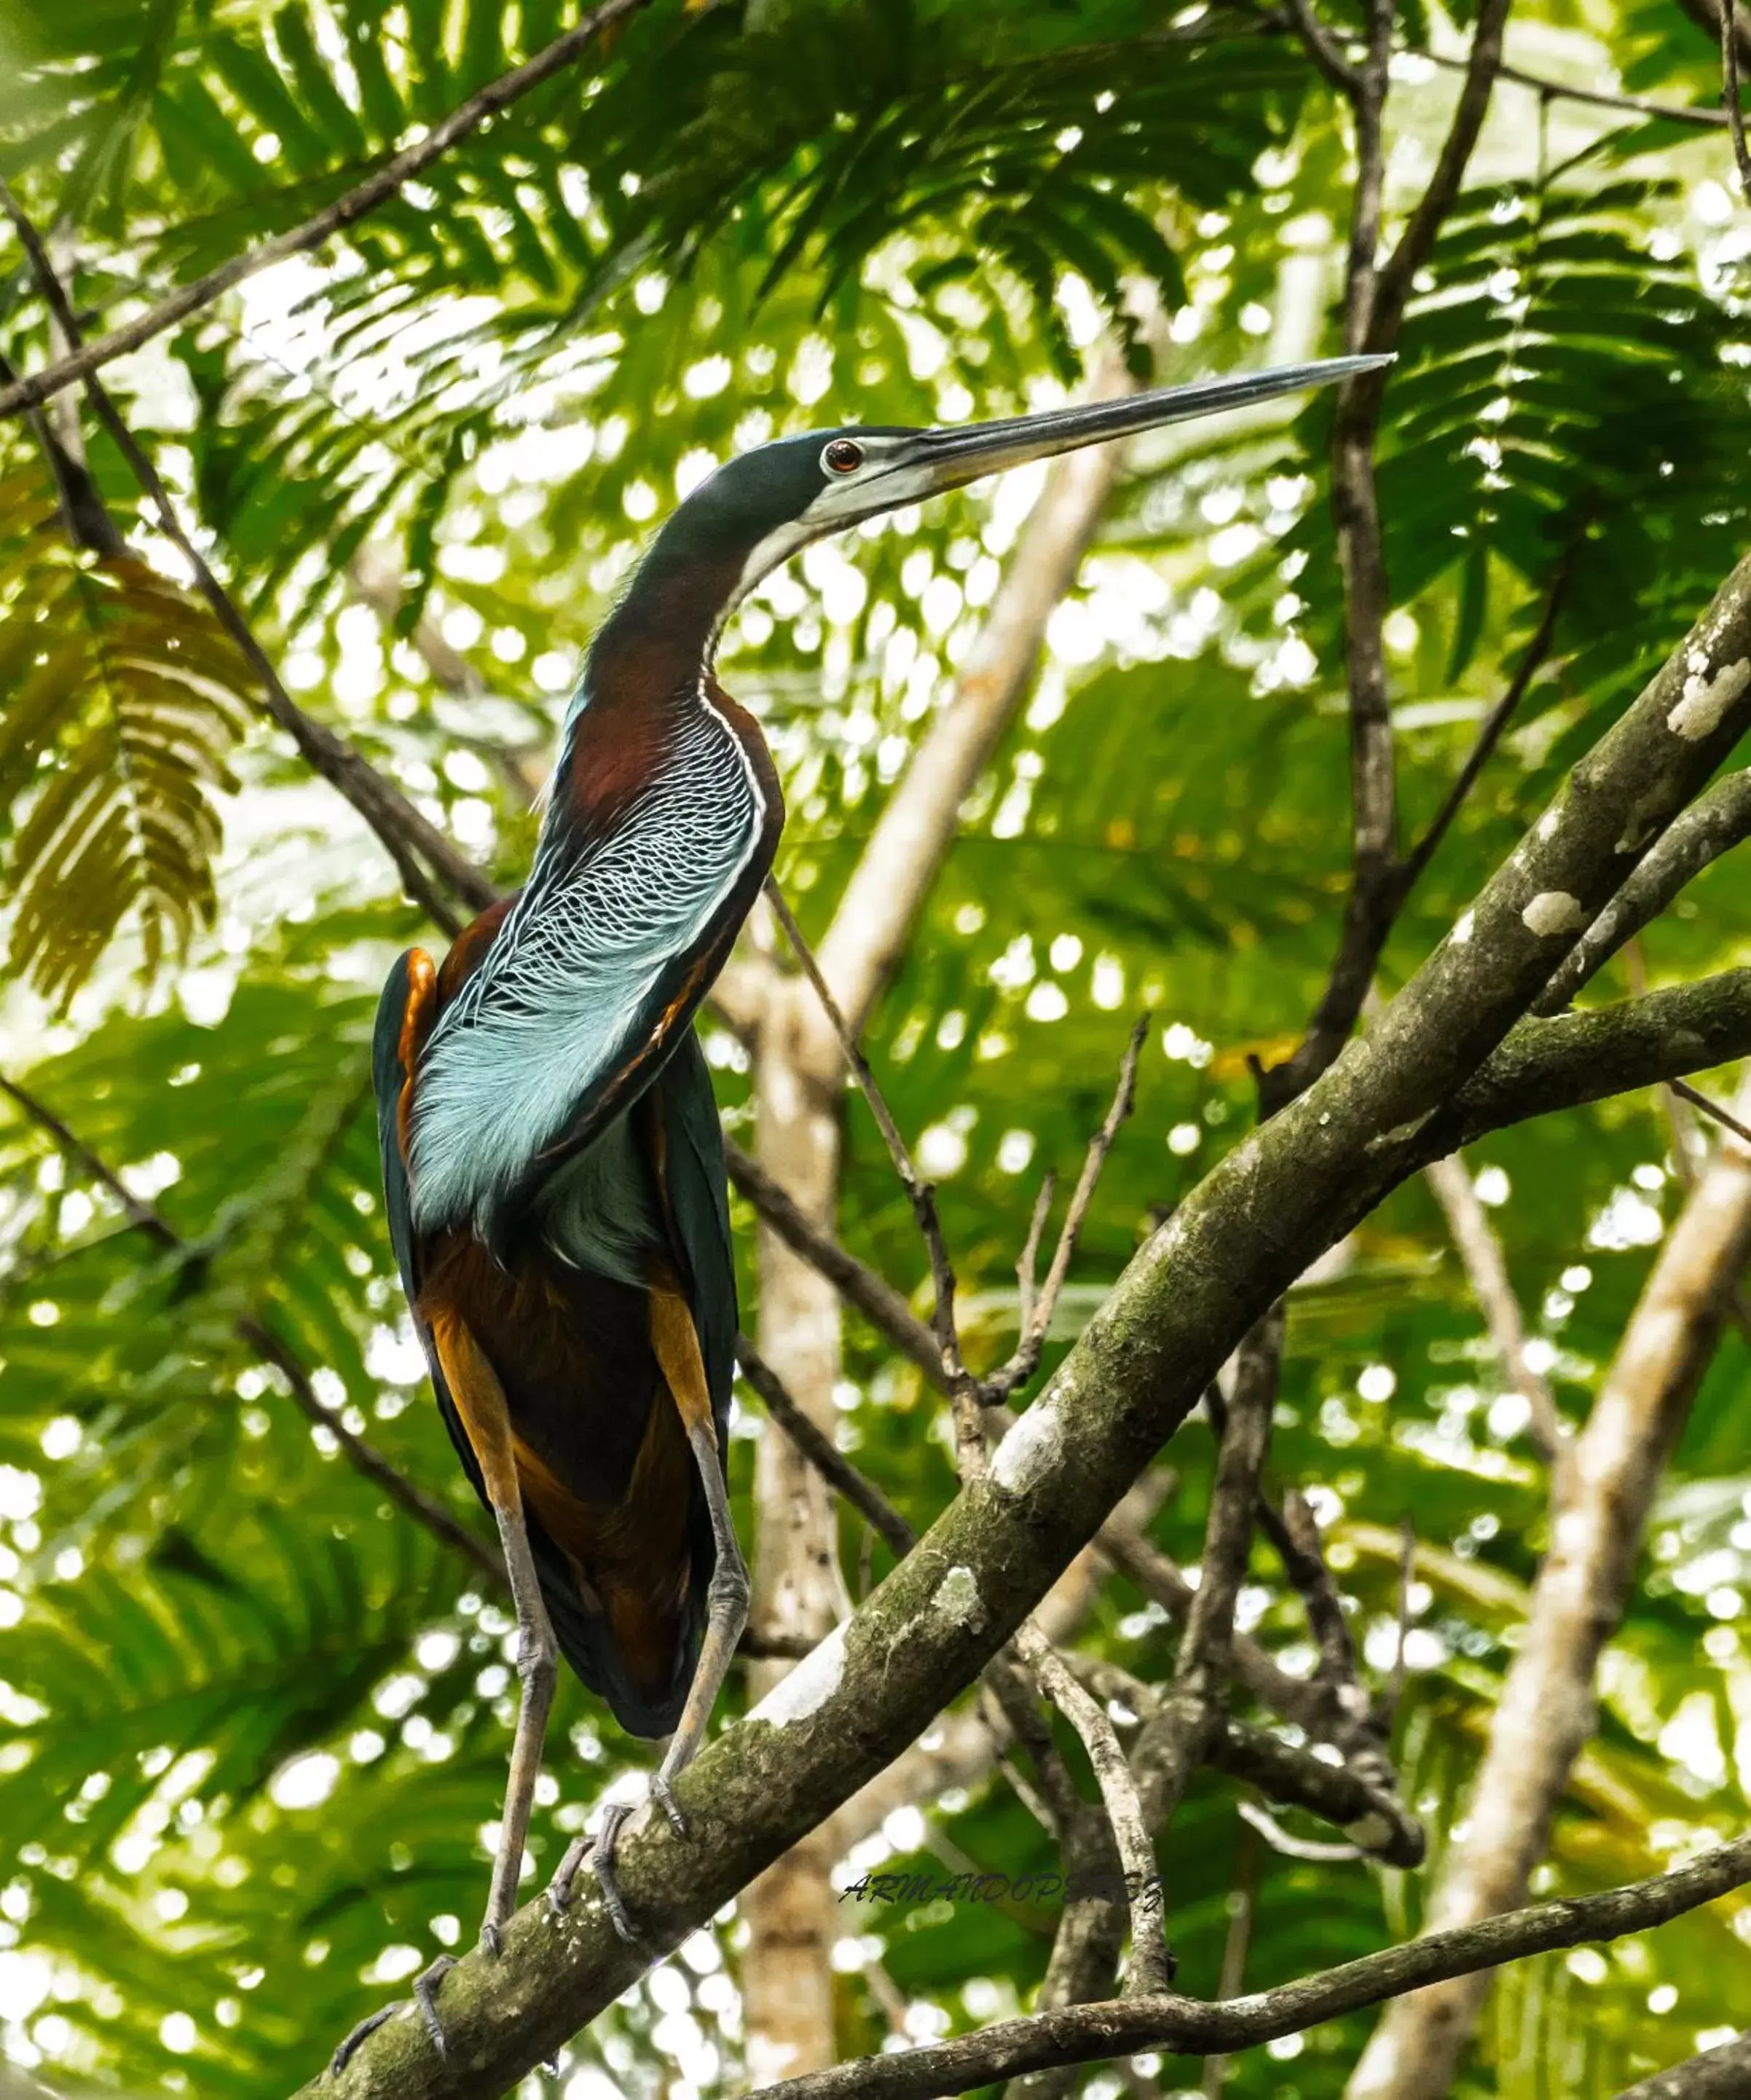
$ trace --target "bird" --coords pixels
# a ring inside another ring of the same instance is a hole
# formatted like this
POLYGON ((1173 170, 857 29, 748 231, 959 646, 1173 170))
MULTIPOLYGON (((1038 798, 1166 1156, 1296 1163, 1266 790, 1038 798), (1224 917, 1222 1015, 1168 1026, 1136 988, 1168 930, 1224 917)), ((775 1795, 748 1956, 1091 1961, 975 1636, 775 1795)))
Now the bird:
MULTIPOLYGON (((922 429, 853 425, 775 439, 729 460, 685 497, 655 534, 623 595, 594 634, 562 722, 549 797, 527 881, 460 933, 440 965, 417 947, 394 964, 379 1005, 373 1056, 390 1238, 446 1428, 471 1485, 496 1522, 516 1612, 520 1695, 503 1819, 480 1938, 494 1952, 514 1903, 559 1658, 633 1735, 668 1739, 651 1791, 677 1831, 689 1830, 674 1785, 699 1749, 747 1618, 749 1590, 724 1474, 738 1312, 721 1131, 695 1020, 774 862, 784 818, 782 786, 757 723, 718 682, 715 661, 727 619, 753 586, 809 544, 876 516, 1034 460, 1372 371, 1391 360, 1359 355, 1224 377, 980 423, 922 429)), ((562 1908, 587 1848, 615 1930, 635 1935, 614 1871, 619 1805, 593 1838, 571 1845, 549 1893, 562 1908)))

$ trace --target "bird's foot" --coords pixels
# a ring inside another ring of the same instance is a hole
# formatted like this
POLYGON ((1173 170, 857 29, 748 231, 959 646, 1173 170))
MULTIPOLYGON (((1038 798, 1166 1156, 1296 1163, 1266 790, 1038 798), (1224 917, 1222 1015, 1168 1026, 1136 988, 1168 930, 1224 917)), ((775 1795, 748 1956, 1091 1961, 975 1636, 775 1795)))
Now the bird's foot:
POLYGON ((608 1805, 597 1833, 573 1839, 546 1893, 550 1917, 557 1921, 568 1908, 576 1874, 588 1856, 614 1930, 624 1943, 643 1948, 643 1942, 633 1922, 619 1886, 613 1862, 619 1833, 636 1804, 616 1802, 608 1805))
MULTIPOLYGON (((441 1954, 414 1980, 413 2001, 439 2060, 448 2062, 447 2042, 435 2000, 443 1979, 456 1965, 453 1957, 441 1954)), ((408 2003, 398 1999, 361 2020, 342 2040, 330 2058, 329 2076, 338 2077, 364 2040, 408 2003)))
POLYGON ((669 1781, 659 1770, 651 1781, 651 1793, 659 1806, 677 1835, 685 1839, 691 1835, 686 1816, 675 1800, 669 1781))
POLYGON ((329 2065, 329 2076, 335 2078, 340 2076, 354 2054, 364 2040, 395 2013, 405 2001, 396 2001, 362 2019, 343 2038, 333 2052, 329 2065))
POLYGON ((413 1987, 414 1997, 424 2025, 440 2062, 448 2062, 448 2045, 437 2004, 437 1996, 443 1980, 456 1965, 455 1958, 447 1954, 439 1956, 416 1978, 413 1987))

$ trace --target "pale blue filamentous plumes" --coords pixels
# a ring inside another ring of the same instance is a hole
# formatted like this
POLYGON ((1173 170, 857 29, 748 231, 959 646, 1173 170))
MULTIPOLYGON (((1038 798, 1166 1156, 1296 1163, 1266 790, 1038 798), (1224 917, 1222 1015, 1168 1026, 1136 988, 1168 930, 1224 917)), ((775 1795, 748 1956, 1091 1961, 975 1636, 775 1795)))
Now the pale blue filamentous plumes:
POLYGON ((624 1057, 664 967, 691 948, 743 874, 760 833, 765 809, 761 789, 742 748, 702 689, 677 708, 668 758, 610 836, 580 855, 562 801, 549 808, 530 880, 483 964, 443 1012, 423 1056, 410 1155, 413 1224, 421 1233, 470 1217, 483 1238, 494 1204, 562 1130, 584 1091, 624 1057))

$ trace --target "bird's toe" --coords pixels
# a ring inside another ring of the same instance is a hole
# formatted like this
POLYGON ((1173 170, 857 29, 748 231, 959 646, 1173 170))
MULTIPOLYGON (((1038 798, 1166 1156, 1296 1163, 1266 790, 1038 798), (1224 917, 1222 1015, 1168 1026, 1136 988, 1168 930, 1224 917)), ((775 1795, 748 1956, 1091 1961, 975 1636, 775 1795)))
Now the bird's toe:
POLYGON ((389 2019, 405 2001, 396 2001, 362 2019, 343 2038, 333 2053, 329 2066, 329 2076, 337 2077, 343 2071, 354 2054, 367 2038, 389 2019))
POLYGON ((456 1965, 453 1957, 441 1954, 414 1980, 413 1992, 425 2028, 440 2060, 448 2062, 448 2042, 436 2001, 443 1980, 456 1965))
POLYGON ((651 1792, 676 1833, 685 1839, 690 1834, 687 1820, 674 1798, 672 1789, 668 1780, 659 1774, 651 1780, 651 1792))

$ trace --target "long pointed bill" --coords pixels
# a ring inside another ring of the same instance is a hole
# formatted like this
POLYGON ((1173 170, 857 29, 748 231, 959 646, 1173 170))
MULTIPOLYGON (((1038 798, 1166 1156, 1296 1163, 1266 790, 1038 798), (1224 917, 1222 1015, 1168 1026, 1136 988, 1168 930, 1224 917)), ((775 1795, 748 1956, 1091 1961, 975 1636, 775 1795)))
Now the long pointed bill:
POLYGON ((1085 446, 1118 439, 1169 424, 1250 406, 1285 394, 1320 387, 1392 364, 1390 354, 1347 356, 1209 380, 1021 417, 922 432, 894 465, 896 479, 914 483, 906 498, 956 488, 976 479, 1085 446))

